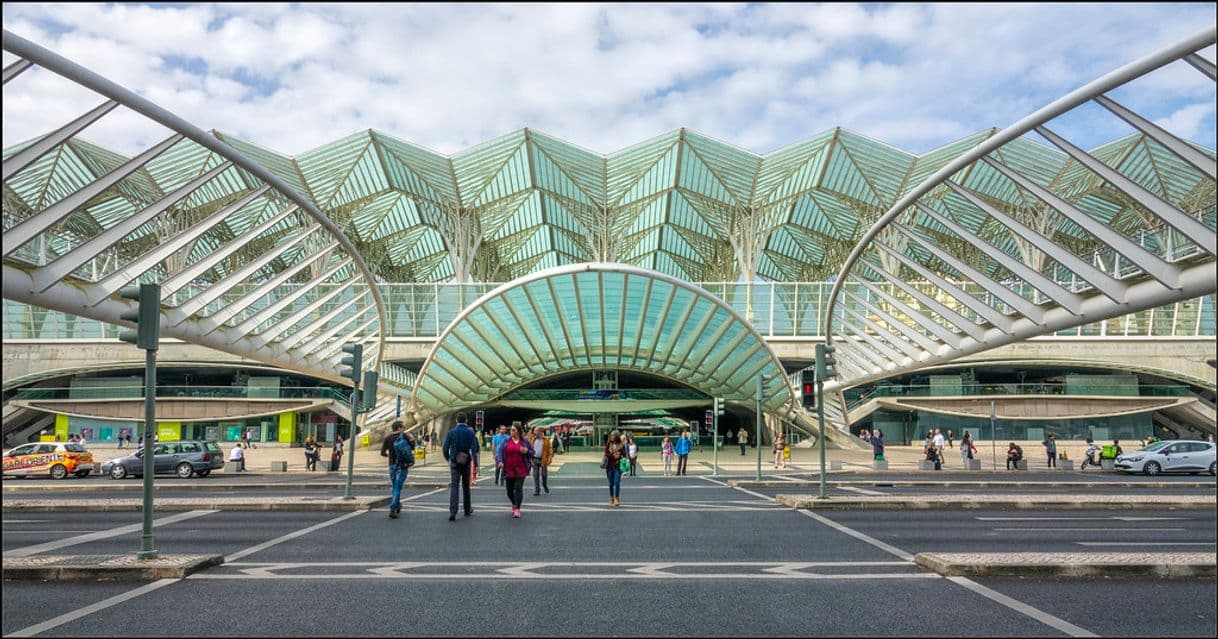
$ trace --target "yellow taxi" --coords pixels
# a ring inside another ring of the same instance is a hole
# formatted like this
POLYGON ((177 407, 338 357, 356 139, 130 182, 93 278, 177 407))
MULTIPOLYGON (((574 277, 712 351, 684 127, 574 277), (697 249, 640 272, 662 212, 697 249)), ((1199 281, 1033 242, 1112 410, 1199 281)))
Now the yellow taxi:
POLYGON ((88 476, 94 468, 93 457, 81 444, 72 442, 42 442, 22 445, 5 452, 3 456, 3 475, 17 477, 40 476, 48 475, 55 479, 63 479, 70 473, 82 478, 88 476))

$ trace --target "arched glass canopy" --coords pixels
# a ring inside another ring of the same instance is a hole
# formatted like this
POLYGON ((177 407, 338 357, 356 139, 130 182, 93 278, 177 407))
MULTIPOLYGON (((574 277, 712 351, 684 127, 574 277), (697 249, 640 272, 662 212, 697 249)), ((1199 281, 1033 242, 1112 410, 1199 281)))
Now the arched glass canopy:
POLYGON ((756 394, 756 378, 764 374, 763 409, 772 412, 790 401, 793 395, 779 360, 756 331, 727 304, 700 287, 657 272, 621 264, 589 263, 548 269, 497 287, 464 310, 440 336, 421 370, 413 393, 416 411, 434 414, 493 401, 507 392, 545 378, 570 371, 605 369, 633 370, 661 377, 731 401, 751 402, 756 394))

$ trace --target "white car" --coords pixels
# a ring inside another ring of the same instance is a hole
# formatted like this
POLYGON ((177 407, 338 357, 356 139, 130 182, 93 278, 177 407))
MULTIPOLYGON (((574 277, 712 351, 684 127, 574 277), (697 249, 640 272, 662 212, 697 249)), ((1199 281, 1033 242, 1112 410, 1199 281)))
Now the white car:
POLYGON ((1151 476, 1166 472, 1187 472, 1193 474, 1204 472, 1215 475, 1216 468, 1215 464, 1216 452, 1214 443, 1190 440, 1168 440, 1154 443, 1139 451, 1123 454, 1117 457, 1114 464, 1115 469, 1130 472, 1142 472, 1151 476))

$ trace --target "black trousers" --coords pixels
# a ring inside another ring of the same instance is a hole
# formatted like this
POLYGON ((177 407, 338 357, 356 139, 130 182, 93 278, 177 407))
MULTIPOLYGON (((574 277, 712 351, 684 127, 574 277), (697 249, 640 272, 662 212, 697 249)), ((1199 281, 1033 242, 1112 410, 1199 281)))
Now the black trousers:
POLYGON ((462 465, 454 464, 450 464, 450 514, 454 515, 458 512, 459 498, 459 486, 463 496, 465 507, 464 511, 467 515, 472 512, 470 480, 470 472, 471 468, 469 464, 462 465))
POLYGON ((688 455, 678 455, 678 464, 677 475, 684 475, 686 474, 688 455))
POLYGON ((523 487, 525 480, 524 476, 514 478, 505 478, 506 490, 509 500, 514 507, 520 508, 523 501, 523 487))

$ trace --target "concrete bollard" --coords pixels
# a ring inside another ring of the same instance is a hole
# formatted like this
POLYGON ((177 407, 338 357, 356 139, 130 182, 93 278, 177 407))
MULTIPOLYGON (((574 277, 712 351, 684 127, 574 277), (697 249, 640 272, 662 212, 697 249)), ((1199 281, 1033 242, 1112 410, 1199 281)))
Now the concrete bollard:
POLYGON ((977 459, 967 460, 966 470, 973 471, 981 471, 981 461, 977 459))
POLYGON ((1101 469, 1103 470, 1110 471, 1115 470, 1115 459, 1101 459, 1101 469))
POLYGON ((926 471, 934 471, 934 462, 926 460, 919 460, 919 470, 926 471))
POLYGON ((1028 471, 1028 463, 1026 459, 1022 459, 1017 461, 1016 462, 1016 469, 1023 471, 1028 471))
POLYGON ((834 471, 838 471, 842 470, 842 461, 831 460, 826 463, 828 463, 828 470, 834 471))
POLYGON ((1074 460, 1057 460, 1056 466, 1059 470, 1068 471, 1074 471, 1074 460))
POLYGON ((889 466, 888 461, 884 460, 873 460, 873 470, 888 470, 889 466))
POLYGON ((287 472, 287 461, 270 461, 270 468, 272 472, 287 472))

